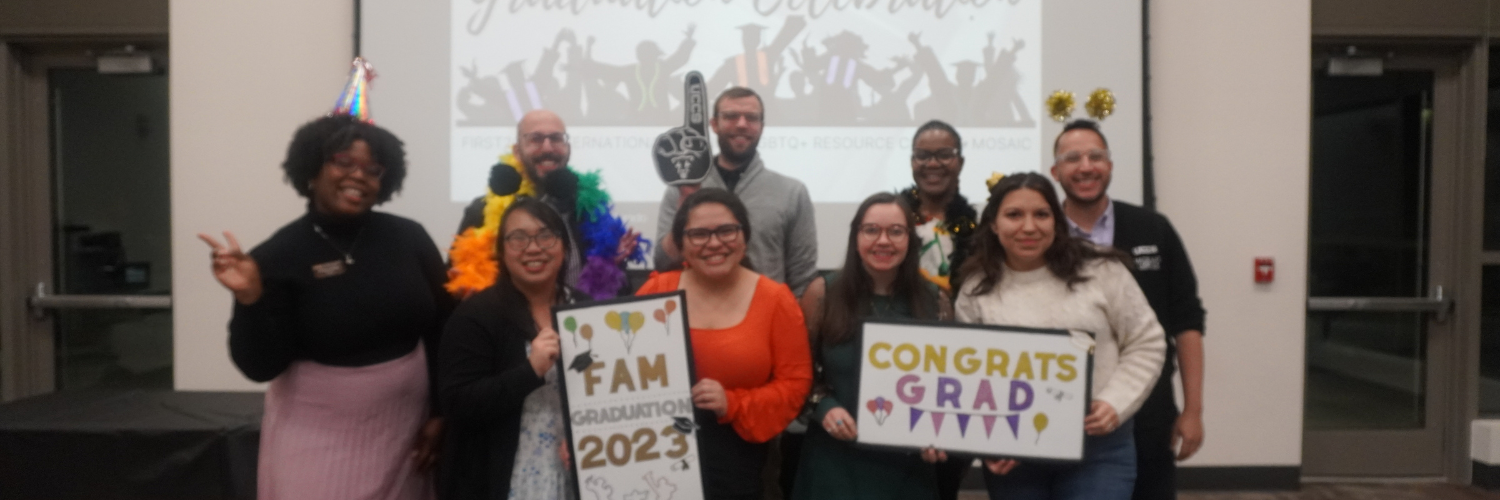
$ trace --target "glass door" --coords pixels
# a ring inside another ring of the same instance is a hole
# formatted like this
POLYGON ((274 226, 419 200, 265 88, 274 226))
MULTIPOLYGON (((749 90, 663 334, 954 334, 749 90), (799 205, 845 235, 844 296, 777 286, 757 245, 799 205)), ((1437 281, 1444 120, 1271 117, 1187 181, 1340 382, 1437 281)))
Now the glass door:
POLYGON ((55 389, 60 391, 90 389, 172 389, 172 342, 168 112, 168 78, 162 74, 102 74, 93 68, 58 67, 47 72, 52 148, 53 282, 38 284, 30 300, 34 315, 50 315, 55 326, 55 389))
POLYGON ((1379 51, 1384 67, 1377 75, 1345 76, 1328 73, 1325 57, 1313 71, 1312 148, 1309 211, 1309 257, 1303 476, 1343 477, 1438 476, 1443 475, 1443 389, 1445 381, 1457 373, 1452 367, 1433 365, 1431 352, 1437 340, 1452 337, 1452 273, 1440 262, 1456 246, 1451 231, 1440 230, 1434 207, 1453 199, 1453 162, 1435 161, 1436 135, 1451 132, 1433 124, 1446 110, 1448 82, 1456 73, 1442 58, 1395 58, 1390 51, 1379 51))

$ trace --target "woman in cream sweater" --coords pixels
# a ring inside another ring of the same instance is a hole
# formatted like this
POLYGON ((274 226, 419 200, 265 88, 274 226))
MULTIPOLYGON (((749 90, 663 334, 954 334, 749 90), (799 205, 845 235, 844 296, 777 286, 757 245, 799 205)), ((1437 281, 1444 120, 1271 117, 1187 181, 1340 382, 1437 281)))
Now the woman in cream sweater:
POLYGON ((1164 362, 1164 333, 1146 299, 1119 255, 1072 237, 1050 180, 1033 172, 1006 177, 993 187, 969 256, 959 273, 955 315, 960 322, 1071 330, 1075 336, 1088 336, 1095 346, 1092 404, 1084 423, 1085 441, 1084 460, 1075 464, 1020 463, 1014 460, 987 460, 985 478, 991 499, 1130 499, 1136 468, 1131 418, 1146 399, 1164 362))

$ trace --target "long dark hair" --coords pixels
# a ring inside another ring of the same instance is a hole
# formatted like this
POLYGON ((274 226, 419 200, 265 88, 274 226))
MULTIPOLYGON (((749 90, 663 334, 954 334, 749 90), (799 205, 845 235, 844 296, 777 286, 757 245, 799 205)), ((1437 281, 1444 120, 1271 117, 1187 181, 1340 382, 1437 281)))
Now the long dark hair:
POLYGON ((673 242, 679 250, 683 249, 684 233, 688 219, 692 210, 703 204, 720 204, 728 209, 741 227, 741 241, 745 244, 747 253, 740 262, 741 266, 753 270, 748 253, 751 225, 747 208, 738 197, 726 190, 718 188, 704 188, 695 192, 684 199, 674 217, 671 229, 671 237, 673 242))
POLYGON ((499 288, 502 295, 520 297, 521 293, 507 273, 504 243, 510 215, 517 211, 523 211, 535 218, 548 230, 556 234, 562 249, 563 258, 556 280, 556 296, 554 303, 563 303, 568 295, 568 288, 566 283, 567 271, 571 265, 573 243, 563 219, 551 206, 537 198, 529 197, 517 197, 507 208, 501 218, 495 245, 495 252, 499 273, 495 286, 499 288))
POLYGON ((916 231, 916 219, 913 209, 898 196, 892 193, 877 193, 865 199, 850 222, 845 261, 836 281, 831 284, 825 297, 823 315, 819 322, 819 333, 825 345, 830 346, 843 342, 852 337, 860 319, 871 314, 870 305, 874 287, 873 281, 858 252, 859 230, 869 209, 875 205, 890 204, 897 205, 905 216, 908 233, 908 246, 906 255, 898 268, 892 289, 893 297, 907 302, 914 318, 931 319, 937 316, 937 295, 920 275, 918 262, 922 242, 916 231))
POLYGON ((953 282, 953 290, 960 290, 971 278, 979 280, 971 295, 982 295, 991 292, 1001 280, 1005 267, 1006 253, 993 228, 1000 205, 1007 195, 1019 189, 1027 189, 1040 193, 1053 213, 1053 242, 1043 255, 1047 267, 1053 274, 1067 283, 1069 288, 1090 279, 1080 273, 1083 266, 1094 259, 1114 258, 1129 267, 1130 263, 1124 254, 1116 250, 1097 247, 1085 240, 1073 237, 1070 233, 1065 214, 1050 180, 1039 173, 1027 172, 1006 176, 991 189, 989 199, 982 212, 982 218, 971 246, 971 252, 953 282))

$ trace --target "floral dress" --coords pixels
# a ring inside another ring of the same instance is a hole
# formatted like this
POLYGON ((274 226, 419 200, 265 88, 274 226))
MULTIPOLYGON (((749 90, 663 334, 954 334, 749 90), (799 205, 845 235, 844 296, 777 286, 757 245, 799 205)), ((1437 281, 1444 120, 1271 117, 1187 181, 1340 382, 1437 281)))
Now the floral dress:
MULTIPOLYGON (((545 384, 528 395, 523 404, 520 436, 511 478, 509 498, 518 499, 572 498, 572 484, 560 455, 560 443, 565 435, 557 368, 553 367, 545 374, 545 384)), ((528 344, 527 349, 528 357, 531 349, 528 344)))

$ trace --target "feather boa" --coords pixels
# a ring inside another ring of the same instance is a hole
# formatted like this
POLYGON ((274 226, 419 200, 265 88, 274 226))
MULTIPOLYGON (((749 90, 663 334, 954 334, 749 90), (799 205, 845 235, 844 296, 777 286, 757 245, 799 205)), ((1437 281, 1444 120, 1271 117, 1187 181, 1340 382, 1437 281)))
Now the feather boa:
MULTIPOLYGON (((580 174, 574 217, 581 240, 580 245, 585 260, 576 287, 596 299, 613 297, 625 283, 625 273, 615 262, 619 251, 618 243, 628 231, 622 220, 614 214, 610 196, 602 189, 600 174, 596 171, 580 174)), ((519 161, 511 153, 501 157, 501 162, 516 169, 523 178, 521 186, 515 195, 499 196, 487 191, 483 226, 465 230, 457 236, 450 250, 451 267, 446 289, 456 296, 465 297, 493 285, 501 272, 494 256, 501 216, 517 196, 535 196, 537 187, 527 176, 519 161)), ((637 236, 637 242, 627 259, 642 264, 651 247, 651 241, 637 236)))

